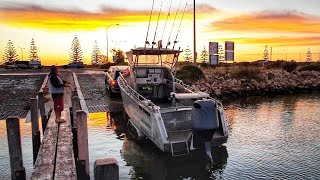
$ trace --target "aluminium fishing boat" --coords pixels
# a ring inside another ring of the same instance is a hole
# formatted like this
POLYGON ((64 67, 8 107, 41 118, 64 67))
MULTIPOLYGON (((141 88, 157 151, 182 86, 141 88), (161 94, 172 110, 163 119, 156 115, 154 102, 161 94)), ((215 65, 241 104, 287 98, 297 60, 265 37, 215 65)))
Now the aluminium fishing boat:
MULTIPOLYGON (((205 147, 218 146, 227 142, 228 134, 226 119, 222 104, 218 101, 212 98, 206 93, 193 91, 190 86, 185 84, 174 76, 173 69, 175 64, 178 60, 179 54, 183 51, 164 48, 157 48, 136 48, 126 53, 130 67, 127 72, 119 76, 118 81, 125 111, 129 118, 128 127, 130 134, 138 140, 148 138, 158 146, 163 152, 170 152, 174 156, 189 154, 191 150, 198 148, 205 147)), ((210 156, 211 152, 206 154, 210 156)))

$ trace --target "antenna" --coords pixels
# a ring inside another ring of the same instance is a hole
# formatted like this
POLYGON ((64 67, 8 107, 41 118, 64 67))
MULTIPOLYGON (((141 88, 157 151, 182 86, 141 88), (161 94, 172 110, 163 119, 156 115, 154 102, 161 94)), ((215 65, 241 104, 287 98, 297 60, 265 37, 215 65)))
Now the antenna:
POLYGON ((185 11, 188 4, 189 3, 186 3, 182 16, 179 26, 176 36, 173 47, 172 51, 173 50, 174 50, 175 45, 178 41, 177 42, 178 35, 180 31, 181 26, 183 18, 184 18, 185 11))
POLYGON ((170 6, 168 12, 168 13, 165 24, 164 28, 161 39, 162 41, 166 27, 168 19, 170 16, 170 12, 173 0, 171 0, 170 6))
POLYGON ((170 47, 170 39, 172 32, 176 19, 181 3, 181 0, 180 0, 178 8, 175 15, 174 22, 173 22, 171 30, 169 35, 168 42, 166 48, 166 50, 169 45, 170 47))
POLYGON ((163 2, 162 1, 159 13, 156 27, 154 37, 152 44, 152 49, 153 47, 156 43, 155 41, 157 30, 160 17, 161 13, 162 7, 163 2))
POLYGON ((145 43, 144 49, 146 49, 146 45, 148 44, 149 45, 150 44, 147 39, 148 39, 148 35, 150 26, 151 19, 153 12, 154 4, 154 0, 153 1, 152 7, 151 11, 149 21, 147 33, 145 43))

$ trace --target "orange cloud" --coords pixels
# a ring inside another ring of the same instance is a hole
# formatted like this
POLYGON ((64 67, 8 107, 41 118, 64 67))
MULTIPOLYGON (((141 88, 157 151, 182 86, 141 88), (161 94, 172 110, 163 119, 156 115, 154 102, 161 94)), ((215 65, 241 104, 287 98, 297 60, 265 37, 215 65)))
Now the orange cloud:
POLYGON ((214 22, 211 25, 210 30, 216 30, 231 31, 236 33, 250 32, 258 33, 260 32, 264 34, 269 33, 314 33, 318 34, 320 27, 320 17, 313 16, 295 11, 276 12, 274 11, 264 11, 259 13, 242 15, 230 18, 224 19, 220 21, 214 22))
MULTIPOLYGON (((232 40, 236 42, 236 44, 246 44, 255 45, 266 44, 274 46, 320 46, 320 36, 315 36, 313 37, 280 37, 260 38, 232 38, 232 40)), ((217 39, 216 39, 215 41, 223 42, 226 41, 231 39, 217 39)))
MULTIPOLYGON (((69 11, 71 10, 51 9, 45 8, 37 5, 27 4, 18 4, 8 7, 0 7, 0 24, 16 27, 37 28, 52 30, 68 30, 73 29, 90 30, 105 26, 106 24, 119 23, 144 22, 149 22, 150 10, 146 11, 142 10, 133 10, 120 8, 116 8, 104 6, 101 7, 99 12, 92 12, 77 10, 69 11)), ((207 5, 198 5, 197 10, 200 16, 207 14, 210 12, 216 12, 217 10, 207 5)), ((187 7, 185 18, 190 19, 193 10, 187 7)), ((163 10, 161 17, 162 20, 166 20, 167 12, 163 10)), ((180 18, 185 5, 181 4, 178 18, 180 18)), ((172 9, 170 18, 174 19, 175 10, 172 9)), ((154 17, 158 12, 154 11, 154 17)), ((152 17, 154 22, 157 18, 152 17)))
POLYGON ((147 16, 148 18, 149 12, 145 11, 135 11, 123 9, 117 9, 113 8, 103 7, 101 12, 87 12, 79 10, 70 11, 66 10, 51 9, 47 9, 39 6, 31 5, 24 5, 22 6, 6 8, 0 8, 0 16, 1 24, 17 27, 38 28, 61 30, 74 29, 83 29, 88 30, 93 29, 104 26, 109 23, 130 22, 140 22, 145 21, 147 16))

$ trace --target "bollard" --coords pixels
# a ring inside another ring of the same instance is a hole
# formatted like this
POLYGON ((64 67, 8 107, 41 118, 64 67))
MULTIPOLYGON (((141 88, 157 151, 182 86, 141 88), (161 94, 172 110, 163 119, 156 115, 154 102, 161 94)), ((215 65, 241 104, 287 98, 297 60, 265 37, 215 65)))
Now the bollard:
POLYGON ((44 96, 43 92, 39 92, 38 95, 38 103, 40 111, 40 112, 42 123, 43 134, 44 134, 48 121, 48 120, 45 110, 44 100, 44 96))
POLYGON ((97 159, 94 164, 94 179, 97 180, 102 180, 106 179, 111 180, 119 180, 119 167, 117 162, 116 159, 112 158, 106 158, 104 159, 97 159))
MULTIPOLYGON (((81 164, 81 166, 85 166, 85 175, 83 176, 77 176, 84 180, 89 179, 89 158, 88 139, 87 119, 87 113, 82 110, 78 110, 76 111, 77 117, 77 129, 78 149, 78 161, 82 162, 80 163, 78 162, 77 164, 81 164)), ((82 172, 78 173, 81 174, 82 174, 82 172)))
POLYGON ((33 164, 35 164, 36 160, 40 147, 40 135, 39 126, 38 109, 38 102, 37 98, 31 98, 30 101, 31 115, 32 131, 32 135, 33 153, 33 164))
POLYGON ((17 117, 8 117, 6 120, 7 135, 8 139, 9 151, 10 162, 11 172, 11 176, 12 180, 22 180, 26 179, 26 176, 25 169, 23 166, 23 161, 21 145, 20 125, 19 118, 17 117))

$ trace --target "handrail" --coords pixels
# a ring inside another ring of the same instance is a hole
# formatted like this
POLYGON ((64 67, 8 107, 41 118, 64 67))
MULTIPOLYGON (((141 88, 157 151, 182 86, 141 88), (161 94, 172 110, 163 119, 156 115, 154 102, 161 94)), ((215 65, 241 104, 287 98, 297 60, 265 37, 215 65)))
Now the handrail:
POLYGON ((181 80, 176 78, 175 77, 174 82, 182 86, 187 90, 190 92, 194 92, 190 86, 182 82, 184 81, 181 80))
POLYGON ((89 112, 82 93, 81 90, 76 74, 73 71, 73 77, 75 85, 76 90, 80 101, 80 106, 81 110, 82 110, 88 114, 89 114, 89 112))
POLYGON ((43 88, 47 85, 48 81, 48 77, 49 73, 48 73, 45 78, 39 90, 39 92, 42 92, 43 94, 43 88))
POLYGON ((133 96, 143 104, 150 109, 154 110, 152 111, 156 111, 158 110, 159 112, 160 114, 160 111, 157 109, 159 108, 153 108, 156 107, 157 107, 152 101, 146 98, 130 87, 125 79, 121 73, 118 79, 120 79, 120 81, 118 81, 118 84, 127 90, 128 90, 128 94, 129 93, 133 96), (144 103, 147 102, 148 102, 149 105, 153 107, 152 108, 151 108, 144 103))
MULTIPOLYGON (((190 92, 194 92, 191 87, 191 86, 188 85, 184 83, 183 82, 182 80, 175 78, 175 82, 184 87, 184 88, 190 92)), ((218 107, 222 108, 223 107, 221 102, 209 96, 208 100, 209 99, 210 99, 216 102, 218 106, 218 107)))

